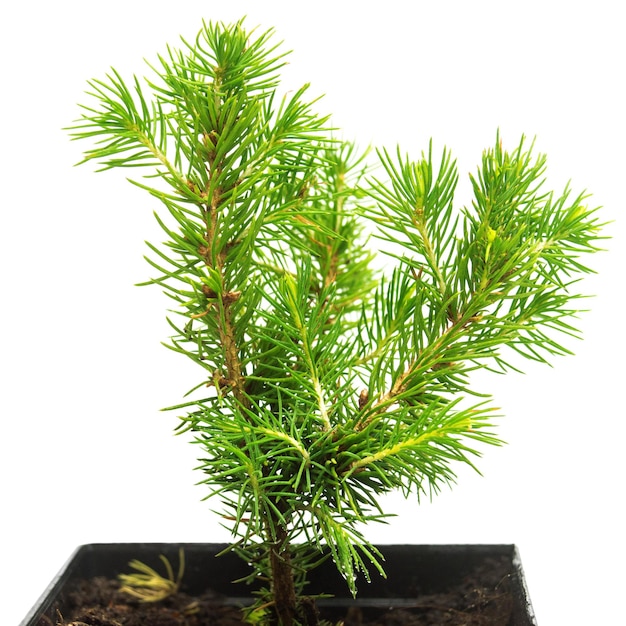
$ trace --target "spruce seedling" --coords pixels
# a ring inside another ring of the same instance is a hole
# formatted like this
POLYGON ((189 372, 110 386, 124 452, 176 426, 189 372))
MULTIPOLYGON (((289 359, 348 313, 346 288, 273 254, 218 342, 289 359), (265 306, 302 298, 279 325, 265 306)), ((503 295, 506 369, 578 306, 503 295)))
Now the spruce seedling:
POLYGON ((432 146, 417 160, 383 147, 374 158, 334 136, 306 86, 280 96, 279 71, 286 61, 271 32, 247 32, 241 22, 231 25, 205 23, 195 39, 167 49, 151 66, 151 79, 125 81, 117 71, 90 82, 89 101, 71 129, 72 138, 92 140, 83 161, 96 161, 105 169, 133 167, 146 169, 146 179, 131 181, 153 196, 166 242, 149 245, 153 280, 173 301, 171 349, 195 361, 200 373, 186 401, 170 408, 182 414, 179 431, 191 431, 201 452, 200 471, 212 497, 221 499, 223 520, 233 534, 232 548, 251 564, 250 579, 267 581, 255 619, 288 625, 314 621, 305 587, 308 572, 329 554, 355 595, 357 573, 369 578, 368 566, 383 573, 382 555, 362 534, 363 523, 386 520, 379 496, 398 489, 405 495, 430 496, 454 481, 458 463, 473 465, 484 444, 500 444, 490 425, 495 411, 489 396, 472 388, 470 374, 479 368, 503 372, 518 368, 516 354, 540 362, 568 352, 559 337, 579 335, 574 325, 577 281, 589 270, 582 257, 596 250, 601 227, 583 195, 544 190, 545 156, 536 156, 524 140, 508 152, 498 137, 472 177, 472 205, 458 210, 453 201, 459 174, 449 151, 436 158, 432 146), (386 255, 386 269, 375 271, 375 253, 386 255), (381 243, 378 251, 369 248, 368 232, 381 243))

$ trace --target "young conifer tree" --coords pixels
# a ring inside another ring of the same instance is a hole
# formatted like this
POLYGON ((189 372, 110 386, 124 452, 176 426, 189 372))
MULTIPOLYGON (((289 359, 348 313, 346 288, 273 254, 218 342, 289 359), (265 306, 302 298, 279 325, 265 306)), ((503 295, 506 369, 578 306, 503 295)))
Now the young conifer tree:
POLYGON ((250 577, 268 581, 256 618, 285 625, 315 622, 311 602, 304 597, 307 574, 328 552, 354 594, 359 570, 367 578, 369 564, 382 573, 381 554, 362 536, 361 523, 386 519, 378 497, 391 491, 428 496, 454 480, 456 463, 472 464, 482 444, 499 444, 489 425, 494 410, 487 396, 470 388, 469 373, 481 367, 503 372, 511 369, 504 347, 539 362, 567 352, 558 336, 579 334, 571 324, 577 292, 571 288, 588 269, 580 256, 595 251, 600 227, 584 196, 544 191, 545 157, 534 156, 523 140, 509 153, 497 138, 472 178, 473 206, 459 210, 453 204, 458 171, 448 151, 436 160, 431 149, 414 162, 399 151, 378 150, 378 173, 366 170, 365 157, 352 144, 336 140, 307 97, 307 86, 280 98, 278 74, 286 55, 272 42, 272 32, 246 32, 242 22, 231 25, 205 23, 195 40, 170 48, 151 66, 152 79, 126 81, 114 70, 103 79, 90 81, 89 103, 71 129, 73 138, 93 140, 83 160, 100 162, 102 169, 137 166, 147 170, 148 182, 131 181, 152 195, 163 210, 155 216, 168 239, 161 245, 148 244, 156 277, 148 282, 162 287, 177 307, 170 347, 197 363, 200 374, 187 402, 170 408, 182 413, 180 431, 192 431, 202 452, 200 469, 212 495, 220 498, 233 535, 233 549, 253 565, 250 577), (366 247, 368 231, 381 240, 390 270, 375 274, 372 252, 366 247))

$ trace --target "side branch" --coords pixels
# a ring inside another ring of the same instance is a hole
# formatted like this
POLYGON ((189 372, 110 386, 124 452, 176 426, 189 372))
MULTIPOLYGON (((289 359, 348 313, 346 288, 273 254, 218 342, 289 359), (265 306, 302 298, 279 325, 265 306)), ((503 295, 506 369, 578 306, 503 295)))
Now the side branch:
MULTIPOLYGON (((355 428, 360 431, 367 427, 371 422, 384 413, 408 391, 410 385, 416 387, 411 380, 419 371, 424 372, 424 384, 428 380, 425 374, 449 367, 452 363, 446 354, 450 347, 462 337, 470 334, 470 329, 480 320, 480 316, 466 314, 462 316, 458 316, 441 334, 438 338, 420 352, 395 379, 389 389, 371 402, 361 406, 362 414, 355 428)), ((418 393, 417 388, 412 400, 418 400, 418 393)))

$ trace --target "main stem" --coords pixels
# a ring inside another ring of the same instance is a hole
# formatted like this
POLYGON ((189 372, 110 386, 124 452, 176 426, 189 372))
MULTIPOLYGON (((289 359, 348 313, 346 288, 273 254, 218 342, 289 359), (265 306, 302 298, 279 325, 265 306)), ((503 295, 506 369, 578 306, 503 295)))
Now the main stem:
POLYGON ((297 594, 294 573, 294 568, 284 512, 284 507, 280 501, 274 500, 275 507, 269 515, 270 519, 266 519, 266 525, 269 548, 269 557, 272 603, 274 615, 272 621, 280 626, 294 626, 298 624, 305 626, 319 626, 319 616, 314 599, 297 594))
POLYGON ((275 532, 275 537, 269 549, 269 556, 271 572, 271 588, 276 616, 281 626, 293 626, 298 610, 290 548, 287 533, 283 523, 278 520, 275 532))

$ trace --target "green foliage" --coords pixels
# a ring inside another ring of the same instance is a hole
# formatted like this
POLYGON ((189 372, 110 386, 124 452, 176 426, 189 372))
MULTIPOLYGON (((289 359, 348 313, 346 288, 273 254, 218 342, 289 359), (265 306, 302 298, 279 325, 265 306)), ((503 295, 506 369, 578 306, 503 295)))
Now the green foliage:
POLYGON ((392 491, 429 496, 454 480, 457 463, 473 464, 483 444, 499 444, 492 430, 490 397, 471 388, 470 372, 479 368, 511 370, 507 348, 539 362, 568 351, 559 337, 578 334, 572 325, 574 285, 589 270, 581 257, 596 250, 600 227, 584 196, 544 191, 545 157, 534 155, 523 139, 513 152, 504 151, 499 136, 472 179, 473 206, 460 210, 452 203, 459 174, 448 150, 436 161, 432 147, 417 161, 381 148, 375 173, 355 145, 335 139, 307 96, 307 86, 280 96, 278 74, 285 57, 271 42, 271 33, 247 33, 242 25, 205 24, 196 39, 157 58, 150 79, 125 82, 115 69, 103 80, 91 80, 90 103, 71 129, 73 138, 93 140, 84 161, 97 161, 103 169, 146 166, 148 182, 133 181, 161 202, 162 211, 155 216, 167 237, 162 245, 148 244, 155 277, 147 283, 160 285, 175 304, 170 348, 192 359, 203 370, 187 401, 170 408, 182 412, 180 430, 194 432, 204 482, 223 504, 223 519, 233 533, 233 548, 255 566, 251 576, 272 580, 262 606, 274 606, 274 618, 287 625, 299 620, 298 596, 303 593, 307 571, 322 559, 326 547, 354 594, 358 570, 368 577, 368 563, 382 572, 381 555, 362 535, 362 522, 386 520, 378 497, 392 491), (366 233, 379 238, 392 270, 376 274, 366 233))

